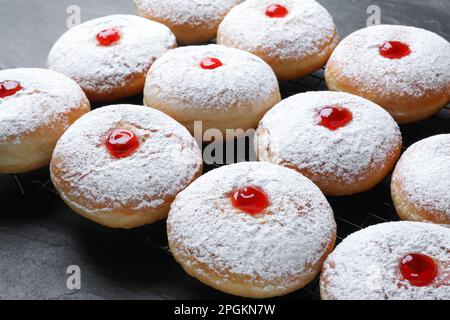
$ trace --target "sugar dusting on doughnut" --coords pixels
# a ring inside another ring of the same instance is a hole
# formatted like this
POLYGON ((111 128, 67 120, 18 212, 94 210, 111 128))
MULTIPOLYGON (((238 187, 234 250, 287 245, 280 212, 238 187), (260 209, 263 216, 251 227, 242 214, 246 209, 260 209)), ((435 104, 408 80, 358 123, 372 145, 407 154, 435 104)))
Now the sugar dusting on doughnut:
POLYGON ((450 229, 440 226, 426 223, 410 222, 392 222, 369 227, 351 235, 344 240, 328 258, 324 266, 321 282, 321 292, 322 298, 328 299, 349 300, 354 299, 361 300, 384 300, 388 299, 403 300, 448 299, 450 295, 450 229), (413 253, 421 253, 433 258, 439 266, 439 273, 433 284, 421 287, 411 285, 408 281, 402 278, 399 268, 399 263, 404 256, 413 253))
POLYGON ((400 160, 393 176, 393 182, 401 185, 402 192, 409 202, 419 209, 428 211, 432 211, 446 219, 450 219, 450 134, 444 134, 431 137, 418 142, 409 148, 404 154, 400 160))
MULTIPOLYGON (((292 170, 270 164, 260 163, 242 163, 223 167, 208 173, 201 177, 185 190, 178 195, 172 206, 168 221, 169 241, 176 244, 177 253, 187 259, 187 264, 205 264, 217 274, 226 278, 228 273, 247 276, 247 282, 267 284, 260 290, 267 291, 292 287, 296 284, 291 282, 292 278, 303 273, 323 256, 329 243, 334 241, 335 233, 335 224, 332 211, 326 199, 317 187, 306 178, 292 170), (260 215, 251 215, 232 207, 230 196, 233 190, 249 185, 261 188, 268 195, 270 206, 260 215), (273 281, 273 285, 267 285, 268 281, 273 281)), ((201 274, 203 272, 200 268, 194 271, 201 274)))
POLYGON ((69 127, 69 119, 65 116, 71 109, 79 108, 83 104, 89 106, 89 102, 80 87, 72 80, 58 73, 43 69, 22 68, 16 69, 0 70, 0 82, 7 80, 11 80, 18 81, 23 89, 10 96, 0 99, 0 143, 7 141, 17 144, 21 143, 23 135, 34 132, 39 127, 50 124, 56 121, 61 122, 65 122, 69 127))
POLYGON ((48 63, 49 68, 61 72, 79 83, 83 89, 101 92, 109 92, 111 88, 123 85, 132 74, 146 73, 155 60, 170 49, 176 46, 175 37, 167 27, 159 23, 140 17, 129 15, 114 15, 92 20, 75 27, 66 32, 56 43, 49 54, 48 63), (103 30, 109 28, 117 28, 121 34, 121 39, 113 45, 106 47, 98 45, 96 35, 103 30))
MULTIPOLYGON (((207 46, 194 46, 178 48, 169 52, 155 62, 148 75, 146 83, 145 94, 158 95, 158 100, 166 101, 167 104, 176 105, 182 109, 228 109, 252 102, 256 106, 261 102, 267 99, 268 95, 279 92, 278 82, 270 67, 261 59, 249 53, 235 49, 217 45, 209 45, 207 46), (213 57, 219 59, 224 65, 213 72, 206 71, 198 66, 205 57, 213 57)), ((250 115, 254 110, 247 110, 250 115)))
POLYGON ((232 9, 221 24, 219 33, 230 35, 239 42, 239 47, 247 51, 262 50, 270 56, 285 60, 303 58, 320 53, 321 48, 326 44, 331 42, 336 30, 333 19, 327 10, 314 0, 281 0, 277 1, 269 0, 248 0, 232 9), (289 9, 289 13, 285 18, 269 19, 265 14, 266 8, 275 3, 280 4, 289 9))
POLYGON ((160 0, 135 0, 135 2, 139 8, 152 16, 161 17, 175 24, 190 24, 194 26, 212 21, 219 20, 234 6, 244 0, 160 0))
POLYGON ((53 182, 69 191, 64 197, 84 199, 80 205, 87 210, 92 209, 107 210, 127 206, 137 209, 158 207, 165 201, 167 196, 174 196, 188 184, 201 169, 202 164, 201 155, 196 142, 182 126, 159 111, 142 106, 124 105, 116 105, 95 110, 79 120, 63 135, 55 150, 52 162, 52 172, 59 171, 58 176, 52 175, 53 182), (132 155, 122 159, 113 159, 104 144, 111 131, 117 128, 131 129, 140 139, 140 146, 132 155))
POLYGON ((446 88, 450 100, 450 44, 447 40, 432 32, 418 28, 392 25, 381 25, 367 28, 357 31, 346 38, 341 42, 332 55, 328 64, 333 66, 333 70, 340 70, 333 73, 338 81, 349 81, 363 92, 374 92, 382 96, 387 95, 420 97, 434 90, 446 88), (388 59, 379 54, 379 47, 387 41, 399 41, 409 46, 411 53, 401 59, 388 59))
POLYGON ((306 170, 319 174, 323 177, 330 175, 338 176, 344 181, 350 184, 356 183, 370 175, 371 169, 379 168, 385 166, 387 158, 391 156, 401 146, 402 140, 400 131, 397 125, 390 115, 380 107, 365 99, 345 93, 327 92, 309 92, 293 96, 283 101, 268 112, 261 122, 257 132, 257 150, 259 159, 278 164, 290 164, 301 170, 306 170), (319 111, 325 106, 330 106, 336 104, 346 108, 353 114, 353 120, 340 129, 333 131, 317 124, 316 118, 319 111))

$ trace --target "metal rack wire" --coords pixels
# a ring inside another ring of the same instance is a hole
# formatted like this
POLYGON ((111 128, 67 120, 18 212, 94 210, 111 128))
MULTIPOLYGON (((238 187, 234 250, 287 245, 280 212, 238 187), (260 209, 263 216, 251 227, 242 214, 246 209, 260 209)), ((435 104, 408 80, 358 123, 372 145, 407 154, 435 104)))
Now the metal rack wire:
MULTIPOLYGON (((368 226, 379 223, 399 220, 390 197, 390 177, 387 177, 382 183, 369 192, 349 197, 330 197, 329 200, 334 210, 338 227, 338 242, 350 234, 368 226)), ((450 104, 433 117, 417 123, 401 126, 404 142, 404 149, 408 148, 411 144, 430 136, 443 133, 450 133, 450 104)), ((171 255, 167 243, 165 221, 130 231, 130 235, 143 241, 150 247, 159 251, 163 254, 171 255)), ((302 92, 311 91, 326 90, 326 85, 324 79, 324 70, 322 69, 306 77, 293 81, 281 82, 280 86, 283 98, 302 92)), ((290 296, 295 298, 320 299, 318 278, 306 287, 290 296)), ((57 194, 49 178, 44 181, 32 180, 30 183, 53 193, 57 194)), ((20 176, 12 175, 21 193, 25 196, 30 188, 23 183, 20 176)), ((218 165, 206 165, 205 172, 220 166, 218 165)), ((250 149, 250 143, 246 144, 250 149)))

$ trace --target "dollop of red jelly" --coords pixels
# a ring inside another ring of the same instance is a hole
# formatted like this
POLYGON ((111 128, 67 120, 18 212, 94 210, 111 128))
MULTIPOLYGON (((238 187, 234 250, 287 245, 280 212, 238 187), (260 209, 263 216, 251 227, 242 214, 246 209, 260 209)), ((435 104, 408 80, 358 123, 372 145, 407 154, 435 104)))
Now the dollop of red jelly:
POLYGON ((0 98, 5 98, 5 97, 13 95, 19 91, 23 89, 20 83, 16 81, 12 80, 6 80, 2 82, 0 82, 0 98))
POLYGON ((271 18, 281 18, 285 17, 288 13, 288 12, 287 8, 279 4, 270 4, 266 9, 266 13, 265 11, 266 16, 270 17, 271 18))
POLYGON ((438 274, 438 267, 435 261, 430 257, 426 255, 417 253, 411 253, 402 258, 400 262, 400 270, 403 277, 410 282, 411 285, 419 287, 426 286, 430 284, 434 281, 438 274))
POLYGON ((119 31, 115 28, 110 28, 103 30, 96 35, 98 43, 102 46, 110 46, 120 40, 121 36, 119 31))
POLYGON ((386 42, 381 45, 380 44, 379 50, 380 54, 384 57, 390 59, 400 59, 407 56, 411 53, 410 47, 408 45, 398 41, 386 41, 386 42))
POLYGON ((343 107, 339 105, 334 105, 330 106, 327 106, 321 109, 318 113, 317 120, 318 124, 327 128, 334 131, 346 125, 353 120, 353 115, 348 109, 343 107))
POLYGON ((206 57, 208 58, 203 59, 200 64, 200 67, 204 69, 211 70, 221 67, 223 64, 219 59, 211 57, 206 57))
POLYGON ((110 134, 107 139, 106 146, 112 156, 116 158, 123 158, 128 156, 136 150, 139 146, 139 142, 137 137, 132 131, 125 129, 114 129, 110 134))
POLYGON ((252 215, 261 213, 265 209, 269 206, 269 200, 268 196, 264 191, 259 188, 251 186, 241 188, 233 191, 231 196, 231 200, 232 204, 235 208, 243 211, 247 213, 252 215))

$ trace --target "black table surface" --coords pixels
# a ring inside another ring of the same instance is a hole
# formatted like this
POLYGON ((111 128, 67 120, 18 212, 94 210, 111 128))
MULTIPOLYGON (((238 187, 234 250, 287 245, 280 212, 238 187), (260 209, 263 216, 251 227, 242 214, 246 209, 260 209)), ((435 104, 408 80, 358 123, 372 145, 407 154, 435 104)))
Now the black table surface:
MULTIPOLYGON (((88 221, 71 212, 56 195, 43 188, 39 182, 48 181, 48 168, 18 176, 26 190, 23 195, 13 175, 0 175, 0 277, 0 299, 178 299, 233 298, 205 286, 185 274, 170 255, 162 253, 131 232, 104 228, 88 221), (81 268, 81 290, 69 290, 66 285, 67 267, 75 264, 81 268)), ((0 69, 20 67, 44 67, 49 50, 58 37, 67 30, 66 23, 68 17, 67 8, 72 4, 80 7, 82 21, 114 13, 135 14, 133 0, 0 0, 0 69)), ((372 3, 381 7, 381 23, 411 25, 428 29, 450 40, 450 0, 444 0, 318 0, 333 14, 341 35, 345 36, 358 29, 365 27, 368 16, 367 9, 372 3)), ((362 206, 365 198, 378 197, 380 202, 388 202, 388 194, 382 190, 382 195, 371 193, 355 198, 355 202, 360 201, 362 206)), ((317 298, 317 295, 302 291, 286 297, 291 299, 306 298, 317 298)), ((348 209, 348 220, 355 219, 358 214, 358 205, 348 209)), ((444 123, 437 133, 450 132, 450 126, 444 123)), ((340 207, 346 200, 333 200, 333 206, 340 207)), ((344 236, 353 230, 341 231, 344 236)))

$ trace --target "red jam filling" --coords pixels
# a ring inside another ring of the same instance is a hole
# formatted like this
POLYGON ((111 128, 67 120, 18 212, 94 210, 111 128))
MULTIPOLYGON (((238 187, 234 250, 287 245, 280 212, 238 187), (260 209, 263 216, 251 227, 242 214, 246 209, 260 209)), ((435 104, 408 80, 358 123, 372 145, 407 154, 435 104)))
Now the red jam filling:
POLYGON ((438 274, 438 267, 435 261, 430 257, 426 255, 417 253, 411 253, 402 258, 400 262, 400 270, 403 277, 410 282, 410 284, 417 287, 421 287, 426 286, 430 284, 434 281, 438 274))
POLYGON ((411 53, 411 51, 408 45, 398 41, 387 41, 379 47, 379 51, 382 56, 389 59, 400 59, 407 56, 411 53))
POLYGON ((139 146, 139 142, 137 137, 134 133, 129 130, 125 129, 115 129, 109 135, 106 142, 106 146, 111 155, 116 158, 124 158, 128 156, 136 150, 139 146))
POLYGON ((260 213, 269 206, 269 202, 268 195, 262 190, 260 188, 249 186, 232 191, 231 200, 232 204, 235 208, 252 215, 258 214, 260 213))
POLYGON ((203 59, 200 64, 200 67, 204 69, 211 70, 221 67, 223 64, 220 60, 216 58, 209 57, 204 59, 203 59))
POLYGON ((119 31, 114 28, 111 28, 103 30, 96 35, 98 43, 102 46, 110 46, 120 40, 121 36, 119 31))
POLYGON ((330 130, 334 131, 346 125, 353 120, 353 115, 348 109, 343 107, 339 105, 333 105, 331 106, 326 106, 320 110, 317 116, 317 120, 318 124, 327 128, 330 130))
POLYGON ((270 17, 271 18, 281 18, 285 17, 288 13, 288 11, 284 6, 277 4, 272 4, 267 7, 265 12, 266 16, 270 17))
POLYGON ((13 95, 19 91, 23 89, 20 83, 16 81, 12 80, 6 80, 2 82, 0 82, 0 98, 4 98, 13 95))

